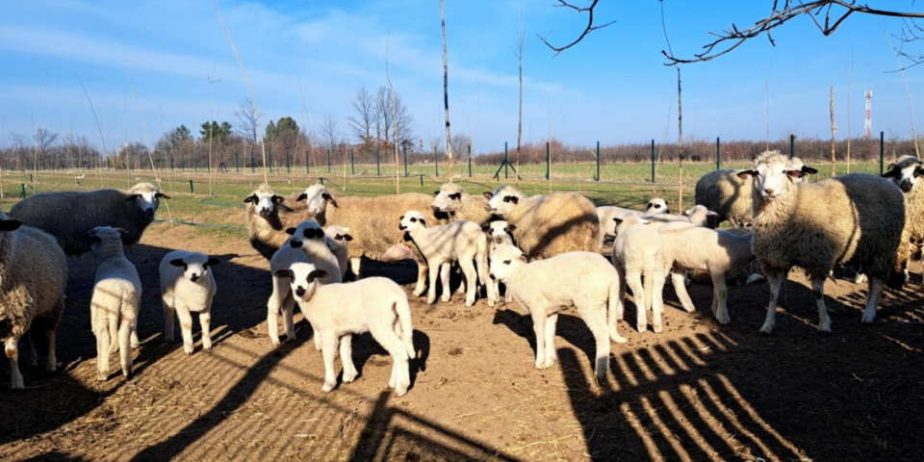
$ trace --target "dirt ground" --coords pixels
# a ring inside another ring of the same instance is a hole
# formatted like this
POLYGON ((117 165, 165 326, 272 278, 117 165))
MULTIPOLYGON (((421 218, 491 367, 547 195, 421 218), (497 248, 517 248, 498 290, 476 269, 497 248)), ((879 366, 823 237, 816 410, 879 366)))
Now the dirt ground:
MULTIPOLYGON (((95 379, 95 344, 89 326, 88 306, 94 271, 93 256, 72 259, 67 311, 59 331, 60 370, 54 374, 24 366, 27 391, 10 392, 6 361, 0 370, 0 460, 531 460, 924 460, 924 305, 920 284, 888 294, 874 326, 858 323, 866 289, 841 280, 827 282, 834 334, 822 335, 813 328, 818 315, 803 277, 795 272, 786 288, 787 303, 772 337, 757 334, 769 294, 765 283, 730 288, 731 326, 718 326, 708 312, 712 288, 698 283, 690 287, 700 312, 687 315, 669 293, 664 334, 639 334, 622 322, 628 345, 613 345, 612 370, 604 386, 594 384, 591 368, 593 345, 585 325, 573 314, 560 316, 557 342, 559 363, 547 370, 534 370, 532 323, 522 308, 510 305, 492 309, 481 300, 474 308, 464 308, 457 296, 452 304, 428 305, 412 300, 416 345, 423 357, 414 362, 413 387, 405 397, 392 396, 385 386, 392 362, 367 334, 354 340, 354 354, 361 378, 326 395, 320 391, 324 367, 310 340, 311 328, 298 316, 298 340, 273 349, 266 335, 265 304, 271 284, 266 264, 243 239, 208 238, 188 228, 154 224, 130 253, 146 284, 135 378, 126 381, 116 372, 103 384, 95 379), (178 345, 161 342, 162 316, 158 298, 157 265, 164 252, 179 247, 236 257, 215 269, 220 289, 213 308, 214 351, 187 356, 178 345)), ((408 284, 414 276, 413 265, 389 269, 388 274, 408 284)))

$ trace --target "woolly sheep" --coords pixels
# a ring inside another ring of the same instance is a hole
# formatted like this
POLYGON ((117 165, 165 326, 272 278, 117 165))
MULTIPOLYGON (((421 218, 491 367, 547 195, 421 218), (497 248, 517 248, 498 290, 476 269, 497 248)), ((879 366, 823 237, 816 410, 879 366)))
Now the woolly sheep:
POLYGON ((542 260, 527 263, 523 252, 513 246, 503 245, 497 248, 491 261, 490 275, 505 284, 515 300, 530 311, 536 338, 535 368, 546 368, 552 366, 556 359, 554 337, 558 314, 565 307, 574 306, 592 333, 596 344, 594 368, 597 380, 602 382, 609 368, 610 340, 621 343, 627 341, 617 332, 617 322, 622 310, 619 279, 615 269, 600 254, 592 252, 567 252, 542 260))
POLYGON ((698 204, 686 210, 681 214, 662 213, 658 214, 646 214, 639 216, 645 220, 657 223, 669 223, 674 222, 687 223, 691 223, 697 226, 708 226, 711 220, 717 217, 717 213, 710 210, 702 205, 698 204))
POLYGON ((121 239, 122 230, 106 226, 93 228, 89 234, 95 240, 92 249, 100 261, 97 268, 93 293, 91 300, 91 326, 97 340, 97 362, 98 380, 103 381, 107 380, 109 373, 109 354, 118 347, 122 372, 127 379, 132 373, 131 347, 137 345, 136 331, 142 293, 141 281, 135 266, 125 257, 121 239), (130 345, 133 336, 136 345, 130 345))
MULTIPOLYGON (((717 224, 728 219, 734 227, 743 227, 750 226, 752 219, 752 205, 751 192, 753 188, 751 177, 741 178, 736 170, 728 169, 722 169, 713 171, 702 176, 697 182, 695 188, 695 203, 700 204, 717 213, 717 224)), ((806 174, 816 174, 817 170, 804 164, 803 160, 798 157, 791 157, 789 161, 791 170, 799 170, 806 174)), ((804 177, 792 178, 796 182, 801 182, 804 177)))
MULTIPOLYGON (((475 302, 479 279, 483 282, 487 282, 488 250, 487 239, 480 226, 472 221, 458 221, 443 225, 427 227, 425 216, 417 210, 408 210, 399 218, 399 228, 418 250, 429 268, 428 277, 428 294, 427 301, 430 305, 436 301, 436 289, 438 272, 442 283, 442 301, 446 302, 450 301, 449 273, 448 269, 451 262, 458 262, 464 275, 466 287, 465 306, 472 306, 475 302)), ((489 305, 494 306, 494 293, 488 290, 489 305)))
POLYGON ((798 184, 792 180, 804 175, 805 169, 793 169, 786 156, 773 152, 765 152, 757 158, 752 169, 743 171, 738 175, 753 177, 754 240, 752 246, 755 255, 767 278, 771 291, 771 298, 761 333, 771 333, 775 323, 775 312, 781 287, 791 267, 796 266, 804 268, 811 280, 819 314, 819 330, 829 332, 832 325, 823 299, 825 279, 837 263, 853 263, 861 265, 870 277, 868 298, 861 322, 873 323, 884 279, 901 285, 901 276, 895 277, 896 265, 900 267, 904 262, 896 261, 896 251, 899 245, 905 216, 902 192, 886 179, 864 174, 850 174, 812 184, 806 183, 798 184))
MULTIPOLYGON (((272 274, 279 270, 287 269, 296 262, 312 263, 326 272, 325 283, 342 282, 342 274, 336 257, 327 245, 324 232, 315 220, 305 220, 295 228, 290 228, 285 231, 292 236, 272 256, 270 260, 270 269, 272 274)), ((280 341, 278 331, 278 317, 281 311, 288 341, 295 339, 293 316, 295 301, 290 291, 288 282, 274 276, 272 282, 272 292, 267 303, 267 317, 268 335, 273 345, 278 345, 280 341)))
POLYGON ((914 155, 904 155, 899 157, 895 163, 889 165, 888 169, 882 176, 888 178, 900 188, 903 193, 905 208, 905 221, 900 245, 897 257, 898 261, 910 261, 911 257, 919 249, 924 238, 924 183, 919 179, 924 173, 921 163, 914 155))
POLYGON ((337 226, 329 226, 324 229, 327 245, 336 257, 340 268, 342 277, 345 279, 350 269, 349 264, 349 245, 353 238, 348 227, 337 226))
POLYGON ((575 193, 556 193, 526 197, 518 190, 510 186, 501 186, 494 191, 485 193, 490 209, 494 214, 515 226, 514 235, 516 241, 528 259, 546 258, 562 253, 573 251, 599 252, 599 221, 593 204, 582 195, 575 193))
POLYGON ((325 368, 325 376, 322 392, 330 392, 336 385, 334 363, 338 348, 343 368, 343 383, 353 382, 358 374, 352 360, 351 335, 368 332, 392 356, 393 366, 388 385, 400 396, 405 395, 410 384, 408 360, 415 358, 416 354, 413 344, 413 329, 409 304, 404 290, 389 278, 373 277, 351 283, 322 284, 327 275, 325 271, 309 263, 293 263, 289 269, 276 270, 273 276, 289 281, 290 288, 301 311, 312 327, 319 341, 325 368))
POLYGON ((65 254, 52 236, 38 229, 21 225, 20 221, 11 219, 4 213, 0 212, 0 337, 3 341, 5 353, 10 363, 11 389, 24 389, 24 382, 18 366, 19 351, 18 346, 20 338, 28 332, 34 320, 41 319, 48 321, 41 324, 47 326, 48 344, 47 370, 52 371, 57 368, 56 351, 56 329, 64 307, 65 289, 67 281, 67 264, 65 254))
POLYGON ((313 217, 307 207, 299 201, 287 199, 280 195, 274 193, 273 189, 267 184, 262 184, 244 199, 249 239, 252 246, 265 258, 270 259, 288 238, 285 230, 313 217))
POLYGON ((459 183, 444 183, 435 194, 431 206, 435 218, 442 224, 450 221, 463 220, 472 221, 479 224, 484 224, 490 219, 491 215, 487 207, 487 200, 482 196, 466 194, 459 183))
POLYGON ((67 191, 37 194, 25 199, 14 205, 10 212, 11 217, 20 221, 24 224, 41 229, 56 237, 67 255, 80 255, 90 250, 92 244, 88 233, 94 228, 100 226, 118 227, 127 231, 122 235, 123 245, 132 245, 138 242, 147 226, 152 222, 161 198, 170 199, 155 186, 149 183, 138 183, 127 191, 105 189, 86 192, 67 191))
POLYGON ((211 351, 212 345, 210 333, 210 315, 212 302, 217 290, 217 285, 211 268, 221 262, 216 258, 200 253, 181 250, 168 252, 162 259, 159 266, 160 285, 164 316, 164 339, 169 342, 174 342, 175 317, 179 318, 184 350, 187 354, 193 354, 192 325, 192 313, 198 313, 202 335, 202 346, 207 351, 211 351))
POLYGON ((651 199, 642 211, 616 206, 602 206, 596 207, 596 211, 600 226, 600 237, 599 244, 602 249, 606 241, 615 237, 616 231, 616 218, 624 219, 629 216, 654 215, 664 213, 669 213, 669 207, 664 199, 655 197, 651 199))

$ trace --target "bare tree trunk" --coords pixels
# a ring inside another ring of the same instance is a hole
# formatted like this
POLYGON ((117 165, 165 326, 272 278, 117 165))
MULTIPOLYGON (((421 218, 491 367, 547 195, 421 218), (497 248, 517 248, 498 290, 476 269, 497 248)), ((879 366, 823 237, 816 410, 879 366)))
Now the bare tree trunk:
POLYGON ((448 160, 448 178, 449 182, 453 182, 453 172, 454 156, 452 146, 449 109, 448 82, 448 60, 447 39, 445 15, 445 0, 440 0, 441 35, 442 45, 443 84, 444 108, 446 153, 448 160))
POLYGON ((832 85, 829 89, 829 110, 831 134, 831 175, 832 177, 836 175, 836 133, 837 129, 836 125, 835 102, 835 97, 834 88, 832 85))

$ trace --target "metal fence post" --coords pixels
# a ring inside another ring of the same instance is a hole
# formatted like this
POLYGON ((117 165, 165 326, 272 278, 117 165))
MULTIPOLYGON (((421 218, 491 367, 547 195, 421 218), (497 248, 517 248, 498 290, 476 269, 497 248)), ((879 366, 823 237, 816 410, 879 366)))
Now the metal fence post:
POLYGON ((654 184, 656 180, 655 176, 656 174, 656 169, 655 165, 656 157, 656 152, 655 141, 653 138, 651 141, 651 150, 650 154, 651 170, 651 183, 654 184))
POLYGON ((546 180, 551 180, 551 159, 550 142, 546 141, 546 171, 545 176, 546 180))
POLYGON ((327 153, 327 172, 330 173, 331 171, 331 163, 332 149, 333 148, 329 147, 327 153))
POLYGON ((790 134, 790 144, 789 155, 790 159, 791 157, 795 156, 795 136, 794 134, 790 134))
POLYGON ((879 144, 879 159, 880 175, 884 174, 884 131, 880 131, 879 144))
POLYGON ((381 176, 380 163, 380 151, 377 147, 376 150, 376 160, 377 176, 381 176))
POLYGON ((598 140, 596 143, 596 171, 594 179, 596 181, 600 181, 600 161, 601 163, 600 154, 600 143, 598 140))
POLYGON ((22 183, 21 186, 21 191, 20 198, 26 198, 27 192, 25 183, 22 183))
POLYGON ((716 137, 716 170, 722 169, 721 168, 721 158, 720 141, 720 137, 716 137))
POLYGON ((194 193, 194 182, 191 178, 189 181, 188 179, 189 185, 190 193, 194 193))
POLYGON ((355 166, 354 151, 352 148, 350 151, 350 166, 351 176, 355 176, 355 166))
POLYGON ((470 179, 472 176, 472 162, 471 151, 471 147, 470 143, 467 147, 468 161, 468 175, 470 179))
POLYGON ((437 147, 434 147, 434 158, 435 172, 435 176, 438 177, 439 175, 438 153, 437 147))
POLYGON ((504 149, 504 167, 505 179, 509 178, 508 177, 508 164, 509 166, 508 157, 508 144, 505 140, 504 149))
POLYGON ((403 148, 404 171, 404 176, 408 178, 408 165, 407 152, 407 148, 406 144, 403 148))

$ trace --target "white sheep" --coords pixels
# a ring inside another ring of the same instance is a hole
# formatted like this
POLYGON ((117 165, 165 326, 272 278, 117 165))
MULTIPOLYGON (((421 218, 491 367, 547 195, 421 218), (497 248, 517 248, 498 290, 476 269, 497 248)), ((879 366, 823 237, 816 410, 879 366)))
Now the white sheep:
MULTIPOLYGON (((488 239, 489 259, 500 245, 508 245, 517 246, 513 237, 513 231, 516 227, 503 220, 494 220, 482 225, 482 229, 486 234, 488 239)), ((488 278, 487 285, 489 293, 493 293, 497 297, 500 293, 500 285, 498 281, 492 278, 488 278)), ((511 302, 512 298, 508 290, 505 293, 505 302, 511 302)))
POLYGON ((47 329, 48 345, 47 370, 52 371, 57 368, 56 351, 56 329, 65 305, 64 301, 68 272, 66 257, 53 236, 35 228, 21 225, 20 221, 11 219, 4 213, 0 212, 0 337, 3 341, 5 353, 10 363, 11 389, 24 389, 24 382, 18 366, 19 351, 18 344, 21 337, 27 334, 34 320, 42 319, 47 329))
POLYGON ((132 245, 138 242, 147 226, 153 221, 160 199, 170 198, 160 191, 158 187, 149 183, 138 183, 127 191, 107 189, 84 192, 67 191, 37 194, 21 201, 12 207, 10 216, 29 226, 41 229, 56 237, 61 246, 68 255, 80 255, 90 250, 92 243, 89 237, 89 231, 98 226, 110 226, 125 229, 122 239, 124 245, 132 245))
POLYGON ((313 218, 305 204, 298 200, 286 198, 275 193, 268 184, 262 184, 244 199, 245 207, 245 217, 248 229, 248 234, 251 245, 256 250, 265 258, 270 259, 274 252, 279 249, 288 238, 285 230, 298 224, 305 220, 313 218))
POLYGON ((911 257, 919 251, 924 238, 924 183, 919 178, 924 175, 924 168, 918 158, 912 155, 903 155, 898 158, 895 163, 889 165, 888 169, 882 176, 888 178, 902 190, 905 204, 905 222, 897 259, 901 261, 910 261, 911 257))
POLYGON ((339 348, 343 372, 343 383, 353 382, 358 374, 352 360, 351 335, 368 332, 392 356, 393 366, 388 385, 400 396, 406 395, 410 382, 408 359, 415 359, 416 353, 413 344, 413 330, 410 309, 406 295, 402 288, 388 278, 373 277, 349 283, 324 284, 320 282, 329 276, 326 272, 309 263, 293 263, 289 269, 275 270, 274 276, 288 281, 301 311, 312 327, 320 345, 325 369, 325 376, 322 392, 330 392, 336 385, 336 376, 334 372, 334 362, 339 348))
POLYGON ((647 215, 653 215, 665 213, 670 213, 669 207, 664 199, 655 197, 648 202, 643 210, 637 210, 615 206, 599 206, 595 209, 597 214, 600 226, 600 237, 599 244, 601 248, 605 245, 606 241, 614 238, 616 233, 616 218, 624 219, 632 215, 638 216, 647 215))
POLYGON ((211 351, 212 343, 210 331, 211 308, 213 299, 217 291, 217 286, 212 269, 220 260, 201 253, 181 250, 168 252, 162 259, 159 266, 160 285, 164 319, 164 340, 170 342, 174 341, 175 316, 179 319, 184 350, 188 354, 193 354, 192 325, 192 313, 198 314, 202 336, 202 346, 207 351, 211 351))
POLYGON ((593 204, 585 197, 576 193, 556 193, 527 197, 513 186, 501 186, 494 191, 485 193, 491 212, 515 226, 514 235, 517 243, 528 259, 547 258, 561 253, 573 251, 599 251, 599 221, 593 204))
POLYGON ((901 286, 902 278, 896 271, 906 262, 896 261, 896 252, 899 246, 905 218, 903 197, 900 190, 886 179, 864 174, 850 174, 814 183, 795 183, 793 179, 803 177, 804 169, 792 169, 788 158, 776 152, 765 152, 757 158, 752 169, 743 171, 739 175, 753 177, 754 229, 753 251, 769 282, 771 298, 761 332, 770 334, 775 324, 775 311, 782 286, 792 266, 803 267, 811 280, 819 315, 819 331, 830 332, 831 324, 824 300, 824 281, 836 263, 852 263, 861 265, 870 277, 868 297, 861 321, 868 324, 874 321, 884 280, 901 286))
MULTIPOLYGON (((318 223, 313 220, 306 220, 294 228, 290 228, 286 230, 290 237, 272 256, 270 260, 270 269, 273 274, 278 270, 287 269, 294 263, 301 262, 314 264, 326 272, 325 283, 342 282, 342 274, 336 257, 327 245, 324 232, 318 223)), ((288 282, 273 275, 272 284, 272 292, 267 302, 267 321, 268 335, 273 345, 278 345, 280 341, 278 331, 278 315, 282 313, 287 340, 293 340, 295 336, 293 320, 295 301, 290 291, 288 282)))
MULTIPOLYGON (((716 224, 726 220, 730 221, 734 227, 746 227, 752 224, 752 201, 751 192, 753 188, 751 177, 743 178, 738 175, 739 171, 731 169, 722 169, 710 172, 702 176, 697 182, 695 188, 695 204, 701 204, 718 214, 716 224)), ((805 174, 816 174, 817 170, 804 164, 803 160, 798 157, 790 157, 789 162, 789 169, 801 171, 805 174)), ((802 177, 792 179, 797 183, 802 181, 802 177)))
POLYGON ((507 288, 518 303, 528 309, 532 318, 536 342, 535 368, 547 368, 554 364, 556 357, 554 338, 558 314, 565 307, 574 306, 592 333, 596 344, 594 369, 598 381, 603 381, 609 368, 610 340, 620 343, 627 341, 617 332, 617 321, 622 311, 619 277, 615 269, 600 254, 592 252, 569 252, 545 259, 527 263, 524 254, 514 246, 502 245, 497 248, 491 260, 490 275, 506 284, 507 288))
POLYGON ((327 245, 336 257, 341 271, 342 277, 345 279, 350 270, 349 261, 349 245, 353 238, 348 227, 336 226, 329 226, 324 229, 327 245))
POLYGON ((130 377, 132 373, 131 346, 137 346, 137 325, 142 293, 141 281, 135 266, 125 257, 121 238, 122 230, 102 225, 90 231, 90 236, 95 240, 92 249, 100 261, 97 268, 93 293, 91 300, 91 326, 97 340, 97 362, 98 380, 105 381, 109 374, 109 354, 118 347, 122 372, 125 377, 130 377))
POLYGON ((620 280, 625 281, 625 285, 632 293, 636 308, 636 327, 639 332, 646 332, 648 325, 647 311, 650 307, 652 311, 652 327, 655 332, 662 332, 661 299, 661 291, 654 289, 663 287, 667 274, 663 264, 661 237, 657 230, 666 223, 655 223, 638 216, 630 216, 618 223, 611 259, 620 280))
MULTIPOLYGON (((449 263, 458 262, 464 275, 466 288, 465 305, 472 306, 475 302, 479 278, 483 283, 487 283, 488 249, 487 238, 478 224, 470 221, 458 221, 443 225, 428 227, 424 215, 417 210, 407 210, 399 220, 399 229, 403 231, 420 253, 429 269, 428 276, 428 293, 427 302, 431 304, 436 301, 437 275, 441 277, 442 289, 442 301, 446 302, 450 300, 449 275, 449 263)), ((488 293, 488 304, 493 306, 495 302, 495 295, 489 288, 488 293)), ((418 280, 418 289, 422 282, 418 280)))
POLYGON ((434 216, 439 224, 457 220, 472 221, 479 224, 484 224, 490 219, 491 215, 487 207, 487 200, 484 196, 466 194, 459 183, 445 183, 435 192, 431 206, 434 216))

